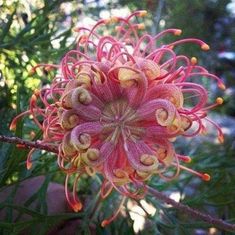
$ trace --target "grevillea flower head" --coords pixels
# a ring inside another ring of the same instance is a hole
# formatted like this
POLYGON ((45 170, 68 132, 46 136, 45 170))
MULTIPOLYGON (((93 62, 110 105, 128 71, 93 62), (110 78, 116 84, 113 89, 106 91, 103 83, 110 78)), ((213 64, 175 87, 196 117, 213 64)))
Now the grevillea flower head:
MULTIPOLYGON (((42 66, 49 70, 54 68, 58 71, 50 86, 34 92, 30 101, 30 109, 14 119, 12 124, 13 128, 18 118, 25 114, 31 114, 35 122, 43 132, 43 143, 58 147, 58 165, 67 174, 66 181, 66 195, 68 202, 75 211, 81 210, 82 206, 76 195, 76 188, 79 177, 83 174, 91 175, 96 173, 102 175, 101 197, 106 198, 114 188, 122 195, 133 198, 142 198, 146 192, 146 181, 153 175, 168 180, 176 178, 182 168, 206 181, 210 179, 209 174, 197 172, 184 166, 182 162, 190 162, 190 158, 175 152, 173 142, 178 136, 193 137, 205 131, 205 122, 212 124, 218 131, 218 139, 223 142, 223 135, 219 126, 207 117, 208 110, 222 103, 222 98, 217 98, 215 104, 208 104, 208 91, 201 85, 197 83, 202 77, 214 80, 222 90, 225 86, 218 77, 208 72, 205 68, 198 65, 195 57, 189 58, 183 55, 177 55, 174 51, 174 47, 187 43, 193 43, 199 45, 202 50, 208 50, 209 46, 201 40, 192 38, 177 40, 171 43, 157 46, 158 41, 168 33, 178 37, 182 31, 178 29, 168 29, 154 36, 140 32, 144 29, 144 25, 135 22, 136 18, 144 16, 147 11, 136 11, 126 18, 120 17, 114 17, 98 21, 91 29, 85 27, 75 28, 79 34, 76 49, 69 51, 62 59, 59 65, 45 64, 40 64, 33 68, 33 71, 42 66), (115 24, 115 32, 107 36, 101 36, 99 27, 115 24), (77 177, 74 183, 73 195, 69 195, 67 186, 69 177, 76 172, 77 177), (175 174, 170 176, 168 171, 175 167, 175 174), (186 97, 193 97, 193 102, 187 102, 186 97)), ((111 222, 116 216, 119 210, 110 219, 102 221, 103 226, 111 222)), ((28 156, 27 163, 29 169, 31 166, 31 160, 32 150, 28 156)))

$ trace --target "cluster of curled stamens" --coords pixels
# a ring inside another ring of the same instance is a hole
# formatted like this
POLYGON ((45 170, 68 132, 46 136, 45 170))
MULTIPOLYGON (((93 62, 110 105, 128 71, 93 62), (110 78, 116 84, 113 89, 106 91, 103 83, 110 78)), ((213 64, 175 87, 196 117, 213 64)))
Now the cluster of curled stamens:
MULTIPOLYGON (((174 47, 185 43, 193 43, 199 45, 202 50, 208 50, 209 46, 201 40, 192 38, 178 40, 168 44, 157 46, 160 39, 166 34, 181 35, 181 29, 168 29, 154 36, 139 32, 145 28, 143 24, 135 23, 136 17, 146 16, 146 11, 136 11, 126 18, 120 17, 114 17, 98 21, 93 28, 80 27, 75 29, 79 34, 76 49, 70 51, 64 56, 59 65, 47 64, 40 64, 33 68, 34 73, 38 67, 43 67, 47 70, 56 69, 57 74, 50 85, 34 92, 31 98, 29 110, 18 116, 13 120, 12 127, 14 128, 18 119, 25 114, 30 114, 35 122, 43 132, 42 143, 58 147, 58 165, 67 174, 66 181, 66 196, 69 204, 77 212, 83 207, 76 194, 77 180, 84 174, 92 175, 97 173, 102 175, 101 197, 106 198, 114 188, 124 196, 135 198, 142 198, 146 192, 146 182, 151 176, 156 175, 166 180, 172 180, 178 176, 180 169, 185 170, 207 181, 211 177, 207 174, 194 171, 181 164, 183 162, 190 162, 190 157, 176 153, 174 149, 173 142, 178 136, 193 137, 205 131, 205 123, 209 122, 217 129, 219 142, 223 142, 223 135, 219 126, 207 117, 207 111, 223 103, 222 97, 217 98, 215 104, 208 104, 208 91, 200 83, 201 78, 211 79, 217 82, 219 88, 225 89, 224 85, 218 77, 208 72, 205 68, 198 65, 195 57, 189 58, 183 55, 178 55, 173 51, 174 47), (116 24, 114 32, 108 36, 100 36, 100 27, 109 25, 116 24), (69 176, 76 174, 73 190, 73 194, 69 194, 68 189, 69 176)), ((106 225, 114 219, 119 211, 120 207, 109 219, 103 221, 102 226, 106 225)), ((27 168, 31 167, 32 150, 29 154, 27 160, 27 168)))

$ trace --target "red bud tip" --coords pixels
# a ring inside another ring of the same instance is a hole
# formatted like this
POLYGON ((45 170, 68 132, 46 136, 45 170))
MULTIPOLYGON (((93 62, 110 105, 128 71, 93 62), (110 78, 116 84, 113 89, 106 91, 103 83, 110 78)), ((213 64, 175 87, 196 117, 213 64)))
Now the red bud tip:
POLYGON ((143 10, 139 11, 138 15, 139 17, 143 17, 147 15, 147 11, 146 10, 143 10))
POLYGON ((223 135, 219 135, 218 138, 219 143, 223 144, 224 142, 224 136, 223 135))
POLYGON ((16 144, 16 147, 19 148, 25 148, 27 147, 23 144, 16 144))
POLYGON ((104 227, 108 225, 109 224, 108 220, 103 220, 101 224, 102 227, 104 227))
POLYGON ((74 28, 73 29, 74 32, 79 32, 80 30, 80 28, 78 27, 74 28))
POLYGON ((44 67, 45 71, 50 72, 48 71, 52 70, 52 67, 50 66, 46 66, 44 67))
POLYGON ((202 50, 206 51, 210 49, 210 46, 209 45, 205 43, 205 45, 204 43, 201 47, 202 50))
POLYGON ((28 73, 29 76, 33 75, 36 71, 35 68, 32 68, 28 73))
POLYGON ((73 205, 73 209, 75 212, 79 212, 82 208, 82 204, 78 202, 77 203, 73 205))
POLYGON ((34 93, 31 97, 31 102, 36 102, 37 98, 35 94, 34 93))
POLYGON ((30 170, 32 168, 32 164, 29 160, 28 162, 27 160, 26 165, 27 170, 30 170))
POLYGON ((11 130, 9 131, 15 131, 16 129, 16 121, 13 120, 10 125, 9 129, 11 130))
POLYGON ((117 23, 119 21, 118 17, 114 16, 111 17, 107 19, 105 19, 102 21, 106 24, 108 24, 117 23))
POLYGON ((35 88, 34 93, 37 97, 40 93, 40 90, 36 89, 35 88))
POLYGON ((145 25, 142 23, 141 23, 137 25, 137 28, 140 30, 144 30, 145 29, 145 25))
POLYGON ((175 36, 180 36, 182 34, 182 30, 180 29, 176 29, 174 33, 175 36))
POLYGON ((191 163, 192 159, 188 156, 185 156, 185 162, 187 163, 191 163))
POLYGON ((202 179, 205 181, 210 181, 211 178, 209 174, 205 173, 202 175, 202 179))
POLYGON ((115 29, 117 31, 121 31, 122 27, 120 26, 116 26, 115 29))
POLYGON ((226 88, 226 86, 221 82, 222 83, 218 83, 218 87, 222 90, 225 90, 226 88))

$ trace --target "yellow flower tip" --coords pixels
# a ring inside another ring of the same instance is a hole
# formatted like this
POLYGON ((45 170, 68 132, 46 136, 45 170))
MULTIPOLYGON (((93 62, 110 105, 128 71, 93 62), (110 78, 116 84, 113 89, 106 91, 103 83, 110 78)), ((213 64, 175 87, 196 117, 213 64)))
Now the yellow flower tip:
POLYGON ((74 27, 72 30, 75 32, 79 32, 80 30, 80 28, 78 27, 74 27))
POLYGON ((108 220, 103 220, 101 224, 102 227, 104 227, 108 225, 109 224, 108 220))
POLYGON ((16 147, 20 149, 24 149, 26 146, 23 144, 16 144, 16 147))
POLYGON ((79 202, 77 202, 74 206, 73 204, 73 209, 75 212, 79 212, 82 208, 82 204, 79 202))
POLYGON ((40 94, 40 90, 39 89, 35 89, 34 91, 34 95, 38 96, 40 94))
POLYGON ((224 136, 223 135, 219 135, 218 138, 219 143, 222 144, 224 143, 224 136))
POLYGON ((191 163, 192 161, 192 159, 188 156, 184 156, 186 157, 185 160, 186 163, 191 163))
POLYGON ((27 160, 26 165, 27 170, 30 170, 32 167, 32 162, 28 161, 27 160))
POLYGON ((31 97, 31 102, 36 102, 37 98, 37 97, 34 93, 31 97))
POLYGON ((148 12, 145 10, 141 10, 140 12, 139 10, 138 16, 141 17, 145 17, 146 16, 148 12))
POLYGON ((221 90, 225 90, 226 88, 226 86, 221 82, 217 84, 219 85, 218 86, 221 90))
POLYGON ((145 29, 145 25, 142 23, 138 24, 137 23, 137 28, 140 30, 144 30, 145 29))
POLYGON ((182 30, 180 29, 176 29, 174 33, 175 36, 180 36, 182 34, 182 30))
POLYGON ((205 173, 203 174, 202 175, 202 179, 205 181, 210 181, 211 180, 211 176, 209 174, 205 173))
POLYGON ((216 103, 219 105, 223 104, 224 100, 222 99, 224 98, 218 97, 217 96, 216 103))
POLYGON ((173 50, 174 48, 174 46, 172 45, 168 47, 170 48, 169 49, 173 50))
POLYGON ((208 44, 204 43, 201 47, 202 50, 206 51, 210 49, 210 46, 208 44))
POLYGON ((196 57, 192 57, 191 60, 191 64, 193 65, 197 64, 197 58, 196 57))
POLYGON ((83 44, 87 41, 88 36, 85 34, 81 36, 79 40, 80 43, 83 44))
POLYGON ((51 66, 46 66, 44 67, 45 71, 49 72, 50 71, 53 69, 51 66))
POLYGON ((28 73, 29 76, 31 76, 36 72, 35 68, 32 68, 28 73))
POLYGON ((118 17, 114 16, 111 17, 107 19, 104 19, 104 23, 107 24, 117 23, 119 21, 118 17))
POLYGON ((15 121, 11 121, 13 122, 11 123, 9 128, 10 130, 11 131, 15 131, 16 129, 16 122, 15 121))
POLYGON ((120 26, 116 26, 115 29, 117 31, 121 31, 122 27, 120 26))

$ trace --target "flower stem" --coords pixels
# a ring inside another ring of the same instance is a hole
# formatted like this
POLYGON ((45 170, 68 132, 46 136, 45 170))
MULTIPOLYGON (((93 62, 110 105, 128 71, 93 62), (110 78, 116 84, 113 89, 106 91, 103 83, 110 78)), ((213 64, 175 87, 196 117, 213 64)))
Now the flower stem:
POLYGON ((48 151, 49 152, 58 153, 58 150, 56 146, 52 146, 50 145, 44 144, 40 141, 30 141, 24 140, 20 138, 16 137, 11 137, 0 135, 0 142, 4 142, 14 144, 19 145, 24 148, 29 149, 34 148, 48 151))
POLYGON ((202 220, 208 223, 209 224, 213 225, 218 228, 228 231, 235 231, 235 224, 231 224, 226 222, 221 219, 215 218, 208 214, 203 213, 186 205, 180 203, 168 197, 162 193, 156 190, 149 186, 147 186, 147 187, 149 194, 162 201, 172 206, 182 212, 194 218, 202 220))

